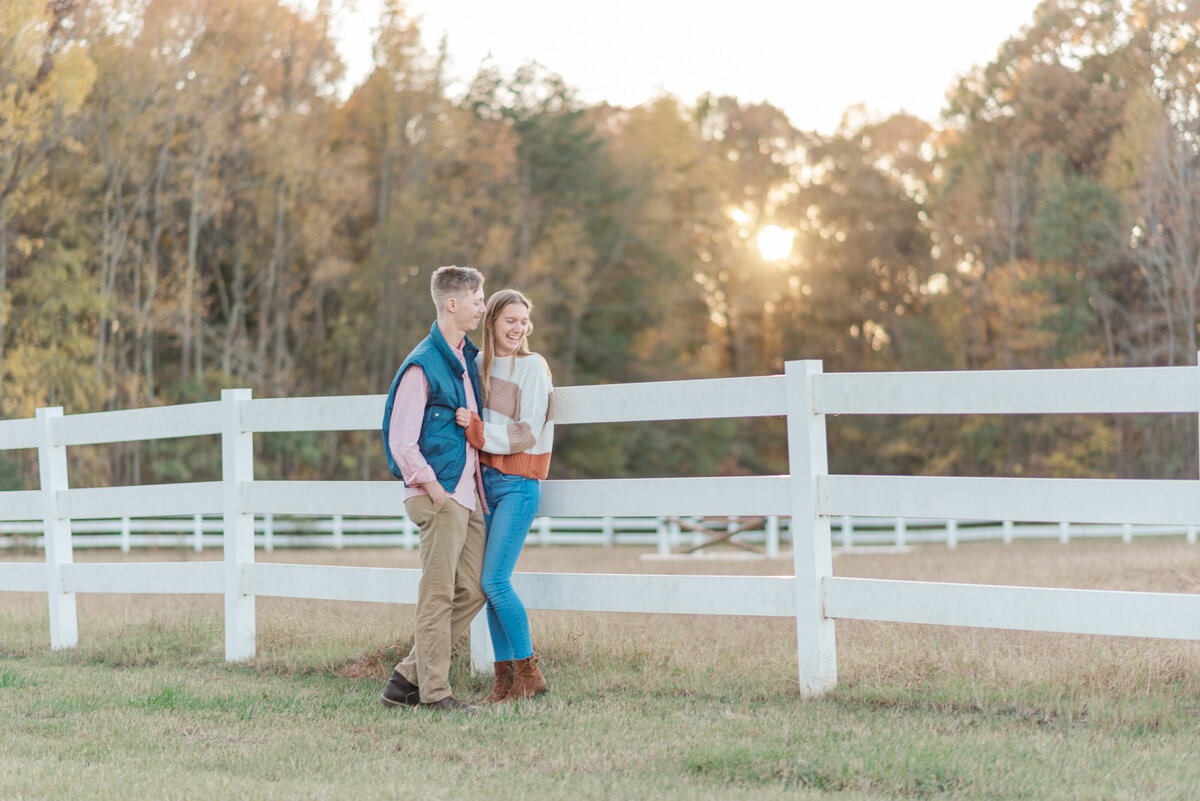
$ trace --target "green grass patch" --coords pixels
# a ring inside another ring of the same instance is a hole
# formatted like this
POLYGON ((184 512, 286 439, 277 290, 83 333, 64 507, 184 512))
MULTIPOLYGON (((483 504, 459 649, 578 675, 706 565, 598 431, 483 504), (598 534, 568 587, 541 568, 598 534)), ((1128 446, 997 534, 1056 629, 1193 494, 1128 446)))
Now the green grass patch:
POLYGON ((33 684, 31 677, 17 670, 7 669, 5 670, 0 670, 0 690, 7 689, 15 689, 27 687, 33 684))

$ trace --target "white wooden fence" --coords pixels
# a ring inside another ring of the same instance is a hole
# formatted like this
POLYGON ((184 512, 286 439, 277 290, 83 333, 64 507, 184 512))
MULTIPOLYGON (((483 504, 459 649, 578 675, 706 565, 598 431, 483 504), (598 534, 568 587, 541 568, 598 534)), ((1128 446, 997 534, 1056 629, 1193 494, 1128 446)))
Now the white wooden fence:
MULTIPOLYGON (((1068 521, 1053 523, 861 517, 842 516, 831 518, 831 541, 845 553, 867 545, 904 553, 913 544, 940 544, 952 549, 965 542, 999 541, 1009 545, 1017 540, 1052 539, 1065 545, 1076 539, 1116 538, 1127 544, 1143 538, 1182 538, 1195 545, 1200 527, 1193 525, 1074 524, 1068 521)), ((667 557, 681 547, 684 554, 711 555, 710 539, 701 533, 683 530, 671 517, 558 517, 540 516, 534 520, 527 543, 532 546, 584 545, 610 547, 625 545, 657 547, 659 556, 667 557)), ((292 547, 316 548, 399 547, 410 550, 418 547, 417 527, 405 517, 372 518, 337 515, 300 518, 265 515, 255 517, 255 544, 265 552, 292 547)), ((190 548, 196 553, 221 545, 225 521, 220 516, 197 516, 166 518, 72 519, 72 545, 74 549, 118 548, 125 554, 136 548, 190 548)), ((761 545, 764 558, 778 558, 780 544, 790 543, 787 518, 768 517, 760 530, 741 531, 732 538, 737 543, 761 545)), ((0 522, 0 549, 44 548, 42 521, 0 522)), ((726 526, 738 526, 741 518, 729 516, 726 526)), ((700 524, 702 519, 692 517, 689 522, 700 524)))
MULTIPOLYGON (((786 416, 790 475, 773 476, 546 481, 541 512, 546 515, 595 516, 791 516, 794 575, 773 577, 624 575, 517 574, 513 580, 528 608, 581 611, 782 616, 796 619, 800 690, 807 695, 821 694, 836 685, 835 618, 1184 639, 1200 639, 1200 595, 972 585, 833 577, 829 520, 840 516, 1057 521, 1190 527, 1200 520, 1200 481, 858 476, 828 474, 825 428, 827 414, 1025 414, 1200 413, 1200 372, 1196 367, 922 373, 824 374, 818 361, 789 362, 782 376, 560 388, 556 408, 559 424, 786 416)), ((46 563, 0 563, 0 590, 45 592, 49 600, 51 648, 73 647, 77 642, 76 593, 212 593, 225 597, 225 654, 231 660, 247 659, 255 652, 255 597, 266 596, 413 604, 418 570, 256 563, 254 548, 254 515, 392 515, 403 506, 400 482, 254 481, 252 439, 255 433, 376 429, 383 396, 253 400, 249 390, 223 390, 220 402, 65 416, 60 408, 39 409, 35 419, 0 422, 0 449, 38 448, 40 490, 0 493, 0 520, 43 520, 46 563), (68 446, 213 434, 221 435, 223 473, 221 481, 151 486, 69 489, 66 455, 68 446), (223 563, 75 563, 72 558, 71 519, 216 514, 224 518, 223 563)), ((473 626, 473 658, 479 667, 491 661, 480 615, 473 626)))
MULTIPOLYGON (((386 518, 350 517, 339 515, 298 518, 269 515, 255 516, 255 545, 270 553, 277 547, 321 547, 337 549, 359 547, 397 546, 410 550, 419 547, 418 528, 405 516, 386 518)), ((708 538, 697 532, 686 532, 670 517, 560 517, 538 516, 533 522, 528 543, 544 547, 554 545, 652 545, 665 557, 678 546, 701 546, 708 538)), ((118 548, 125 553, 142 547, 167 548, 188 547, 201 554, 206 546, 220 546, 224 528, 223 518, 197 515, 186 518, 164 518, 72 519, 72 544, 74 549, 118 548)), ((44 548, 42 521, 0 522, 0 548, 44 548)), ((741 531, 732 538, 739 543, 762 543, 765 557, 772 558, 779 556, 780 533, 787 528, 777 517, 767 518, 760 530, 741 531)), ((868 538, 879 530, 878 525, 860 518, 858 526, 867 526, 868 538)), ((739 524, 738 517, 727 517, 726 528, 739 524)), ((689 521, 700 524, 699 517, 689 521)))

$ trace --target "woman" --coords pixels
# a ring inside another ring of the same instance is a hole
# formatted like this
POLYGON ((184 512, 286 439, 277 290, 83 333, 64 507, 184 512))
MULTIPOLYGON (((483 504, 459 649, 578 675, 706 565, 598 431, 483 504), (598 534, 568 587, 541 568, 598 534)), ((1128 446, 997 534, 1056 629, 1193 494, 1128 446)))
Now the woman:
POLYGON ((483 347, 477 358, 484 409, 482 419, 462 407, 455 412, 458 424, 466 428, 467 440, 481 451, 482 477, 486 503, 487 542, 481 584, 486 597, 489 628, 495 656, 495 684, 483 704, 526 699, 548 690, 532 647, 527 613, 511 584, 512 573, 540 503, 541 481, 547 477, 553 441, 553 390, 550 372, 544 358, 528 349, 532 303, 521 292, 507 288, 491 295, 484 318, 483 347))

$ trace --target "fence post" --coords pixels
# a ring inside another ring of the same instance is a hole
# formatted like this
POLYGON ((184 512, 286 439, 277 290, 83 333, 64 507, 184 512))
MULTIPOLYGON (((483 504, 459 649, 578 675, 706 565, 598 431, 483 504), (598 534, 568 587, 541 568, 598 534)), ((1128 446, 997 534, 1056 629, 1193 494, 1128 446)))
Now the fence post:
POLYGON ((274 549, 274 538, 273 513, 265 513, 263 517, 263 547, 265 553, 271 553, 274 549))
POLYGON ((494 656, 485 607, 472 620, 470 624, 470 639, 471 665, 476 673, 491 673, 493 669, 494 656))
POLYGON ((1059 526, 1059 540, 1060 544, 1068 544, 1070 539, 1070 523, 1067 521, 1060 521, 1059 526))
POLYGON ((946 529, 947 535, 947 547, 952 549, 957 547, 958 543, 957 526, 957 520, 952 519, 947 521, 946 529))
POLYGON ((904 518, 896 518, 894 527, 895 533, 895 547, 899 549, 903 549, 907 547, 907 533, 906 522, 904 518))
POLYGON ((332 534, 333 548, 340 551, 344 546, 343 516, 339 514, 334 514, 332 522, 332 534))
POLYGON ((241 418, 241 404, 252 399, 251 389, 225 389, 221 391, 222 413, 223 518, 224 522, 223 550, 224 558, 225 656, 227 661, 247 660, 255 654, 255 597, 242 592, 242 565, 254 562, 254 516, 244 511, 242 503, 242 485, 253 481, 253 434, 243 429, 241 418))
POLYGON ((853 525, 851 517, 844 514, 841 518, 842 542, 842 547, 846 549, 850 549, 854 547, 853 538, 853 525))
POLYGON ((779 521, 778 516, 767 516, 765 534, 766 538, 765 549, 766 557, 769 559, 777 558, 779 554, 779 521))
POLYGON ((203 549, 203 516, 197 513, 193 518, 193 550, 197 553, 201 553, 203 549))
POLYGON ((613 517, 609 516, 602 517, 602 547, 609 548, 613 547, 615 535, 614 528, 614 522, 613 517))
POLYGON ((1003 533, 1002 538, 1003 544, 1008 545, 1013 542, 1013 533, 1014 523, 1010 520, 1005 520, 1002 524, 1003 533))
POLYGON ((120 520, 121 527, 120 534, 120 549, 122 553, 126 554, 130 553, 131 547, 131 522, 129 516, 123 516, 120 520))
POLYGON ((65 445, 57 444, 54 436, 56 420, 62 420, 63 407, 37 408, 39 475, 43 509, 43 524, 50 626, 51 650, 75 647, 78 643, 78 621, 75 594, 64 590, 62 566, 73 562, 70 519, 64 517, 59 500, 59 493, 70 488, 65 445))
POLYGON ((816 378, 822 371, 822 363, 816 360, 786 362, 785 369, 791 519, 796 597, 796 617, 800 691, 803 696, 820 696, 837 684, 836 646, 834 621, 824 614, 824 579, 832 575, 831 533, 828 517, 821 514, 818 499, 820 477, 828 473, 825 417, 814 410, 814 387, 816 378))
POLYGON ((410 518, 405 515, 402 519, 403 541, 403 547, 407 550, 414 550, 416 539, 416 532, 415 527, 410 518))
POLYGON ((1128 544, 1132 543, 1133 536, 1132 531, 1132 525, 1126 522, 1122 527, 1122 539, 1123 543, 1128 544))

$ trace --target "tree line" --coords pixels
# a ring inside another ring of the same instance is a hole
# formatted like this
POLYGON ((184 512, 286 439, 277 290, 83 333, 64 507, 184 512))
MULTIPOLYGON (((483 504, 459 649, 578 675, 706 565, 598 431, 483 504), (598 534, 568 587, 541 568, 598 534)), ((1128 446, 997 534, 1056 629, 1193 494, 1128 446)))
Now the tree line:
MULTIPOLYGON (((1045 0, 988 64, 972 67, 950 91, 939 121, 899 115, 879 120, 851 107, 833 134, 798 130, 776 106, 709 94, 690 101, 665 95, 633 108, 581 103, 568 80, 533 62, 508 74, 485 61, 464 89, 450 91, 444 47, 430 52, 401 0, 388 0, 373 32, 373 69, 348 97, 341 98, 330 2, 304 12, 280 0, 5 0, 0 10, 0 416, 25 417, 42 405, 63 405, 69 413, 214 399, 222 386, 250 386, 259 397, 379 393, 432 320, 428 275, 441 264, 471 264, 487 274, 489 289, 516 285, 536 301, 534 347, 547 356, 559 385, 778 373, 786 359, 818 358, 828 371, 973 369, 1195 364, 1200 292, 1200 10, 1181 0, 1045 0), (791 255, 768 262, 755 244, 767 224, 797 233, 791 255)), ((998 418, 830 420, 831 467, 836 471, 1035 475, 1195 476, 1196 423, 1188 418, 998 418)), ((783 428, 774 421, 565 428, 555 461, 556 477, 786 471, 783 428)), ((259 442, 265 468, 290 475, 380 477, 386 473, 373 437, 311 434, 259 442)), ((93 483, 176 480, 211 472, 211 446, 123 446, 72 455, 93 483)), ((0 463, 0 485, 27 486, 31 467, 18 456, 0 463)))

